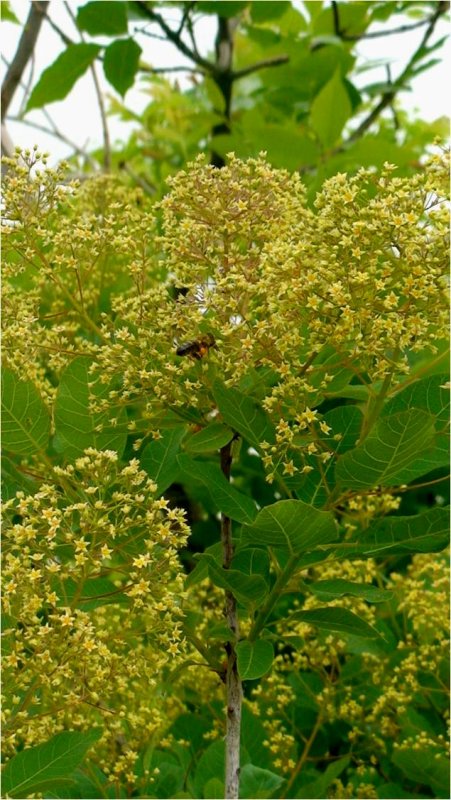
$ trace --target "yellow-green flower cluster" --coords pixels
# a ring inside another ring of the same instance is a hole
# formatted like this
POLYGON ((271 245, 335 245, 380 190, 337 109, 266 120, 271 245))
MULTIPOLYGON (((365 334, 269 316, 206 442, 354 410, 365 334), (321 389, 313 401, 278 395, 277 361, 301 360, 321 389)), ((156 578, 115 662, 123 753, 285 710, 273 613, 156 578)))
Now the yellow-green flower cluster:
POLYGON ((155 224, 149 213, 149 204, 140 190, 124 186, 113 176, 98 176, 79 184, 66 181, 67 166, 63 163, 56 169, 48 169, 46 157, 35 150, 16 153, 14 158, 6 159, 7 173, 4 183, 2 232, 3 238, 3 352, 5 362, 23 379, 31 379, 51 398, 55 381, 49 380, 49 373, 55 375, 77 355, 90 355, 101 340, 100 319, 102 313, 109 312, 111 296, 133 286, 135 292, 141 292, 153 272, 155 224))
MULTIPOLYGON (((12 753, 17 746, 29 746, 45 740, 59 730, 83 728, 101 720, 106 730, 99 751, 105 764, 112 764, 106 754, 115 737, 127 733, 127 770, 130 774, 130 753, 168 725, 166 712, 181 705, 173 700, 161 704, 151 693, 166 668, 174 666, 185 650, 182 622, 183 579, 177 553, 186 542, 189 531, 182 510, 170 508, 166 500, 155 498, 156 487, 135 459, 121 466, 116 452, 90 450, 65 468, 53 467, 52 482, 44 483, 33 496, 20 492, 4 506, 3 601, 7 624, 5 635, 3 688, 8 699, 3 704, 3 727, 5 754, 12 753)), ((114 772, 125 772, 116 764, 114 772)))
MULTIPOLYGON (((334 433, 314 408, 332 390, 337 373, 367 386, 371 396, 373 383, 384 379, 385 390, 398 384, 409 369, 410 353, 427 349, 433 352, 447 333, 447 304, 443 289, 448 261, 442 197, 432 193, 432 178, 426 172, 413 178, 393 178, 393 166, 387 165, 380 176, 363 169, 353 178, 343 174, 328 180, 317 197, 314 209, 308 209, 299 177, 270 167, 263 156, 243 162, 231 155, 225 169, 215 170, 201 158, 171 180, 171 192, 162 202, 163 234, 159 239, 168 284, 115 301, 114 310, 121 323, 109 332, 110 340, 97 354, 104 380, 120 374, 125 399, 146 398, 148 414, 162 405, 183 414, 187 406, 196 407, 207 418, 215 406, 211 392, 211 381, 218 376, 229 385, 252 387, 276 425, 276 442, 264 451, 266 469, 272 474, 282 464, 284 474, 305 473, 327 462, 334 454, 334 433), (208 334, 214 336, 216 346, 201 360, 176 355, 177 345, 208 334)), ((107 322, 102 333, 109 335, 107 322)))
POLYGON ((140 404, 140 412, 157 426, 160 413, 170 409, 184 418, 193 409, 207 420, 216 409, 211 389, 214 378, 256 394, 275 424, 275 440, 263 452, 268 478, 325 469, 336 450, 335 433, 315 408, 345 380, 367 385, 370 403, 381 378, 386 392, 398 385, 408 371, 412 352, 434 349, 447 334, 447 304, 444 286, 448 269, 446 208, 443 199, 446 156, 433 159, 420 175, 396 179, 389 163, 379 175, 364 169, 354 176, 340 174, 328 180, 309 209, 299 176, 270 167, 263 156, 243 162, 231 154, 226 167, 217 171, 201 157, 170 181, 170 192, 161 204, 163 235, 156 237, 157 215, 139 195, 102 176, 78 188, 63 186, 61 173, 37 172, 35 155, 12 159, 5 192, 7 293, 10 321, 4 345, 6 358, 21 377, 32 377, 51 398, 55 381, 47 379, 77 354, 91 355, 104 382, 121 381, 104 404, 140 404), (178 346, 208 334, 216 341, 203 358, 176 355, 178 346))
MULTIPOLYGON (((297 701, 295 676, 305 674, 307 679, 301 682, 303 696, 311 708, 316 708, 319 719, 348 725, 349 747, 357 753, 372 753, 369 762, 360 761, 361 769, 372 770, 374 765, 394 747, 404 750, 433 753, 437 759, 447 755, 446 725, 448 721, 447 688, 444 676, 449 654, 449 565, 444 554, 415 555, 405 573, 392 573, 386 586, 394 592, 395 600, 378 619, 384 618, 388 627, 393 624, 399 640, 396 653, 373 652, 362 644, 357 660, 345 637, 320 634, 307 624, 295 619, 278 622, 276 629, 284 648, 276 657, 271 675, 263 679, 252 695, 251 708, 261 718, 266 730, 271 733, 266 743, 272 759, 290 780, 293 770, 292 760, 301 759, 306 744, 293 735, 291 710, 297 701), (414 719, 417 727, 421 725, 422 704, 429 698, 438 718, 443 715, 443 728, 433 733, 428 725, 412 734, 409 721, 414 719)), ((373 559, 365 561, 326 563, 304 571, 300 577, 319 580, 341 578, 360 583, 381 583, 383 575, 373 559)), ((368 605, 358 598, 343 597, 326 605, 345 607, 371 624, 375 619, 375 606, 368 605)), ((374 797, 376 789, 369 781, 354 788, 351 780, 347 785, 337 780, 330 797, 374 797)), ((325 605, 325 601, 308 595, 302 607, 307 609, 325 605)), ((296 577, 286 591, 295 591, 296 577)))

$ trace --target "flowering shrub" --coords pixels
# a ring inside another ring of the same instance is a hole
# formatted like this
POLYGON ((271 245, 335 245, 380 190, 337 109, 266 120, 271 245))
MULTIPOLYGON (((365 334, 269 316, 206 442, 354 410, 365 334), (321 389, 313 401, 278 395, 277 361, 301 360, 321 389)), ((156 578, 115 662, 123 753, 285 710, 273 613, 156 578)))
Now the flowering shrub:
POLYGON ((4 362, 3 396, 4 490, 4 789, 10 797, 36 796, 70 778, 73 796, 222 796, 237 763, 241 727, 241 797, 333 797, 446 796, 444 674, 447 629, 444 621, 446 520, 443 477, 446 466, 446 279, 445 156, 436 157, 414 178, 395 178, 393 166, 329 178, 309 208, 300 177, 270 167, 263 156, 243 162, 232 156, 220 171, 199 159, 172 180, 170 194, 157 206, 107 177, 70 185, 34 150, 9 160, 4 197, 4 362), (52 765, 55 754, 69 760, 67 770, 36 776, 35 762, 52 765))

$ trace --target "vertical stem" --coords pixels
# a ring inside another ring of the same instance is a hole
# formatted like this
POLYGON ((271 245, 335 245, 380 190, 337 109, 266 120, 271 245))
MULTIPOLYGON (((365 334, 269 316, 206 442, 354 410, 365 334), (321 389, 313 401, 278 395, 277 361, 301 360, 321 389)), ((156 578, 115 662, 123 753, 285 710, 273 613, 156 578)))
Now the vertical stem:
MULTIPOLYGON (((241 713, 242 699, 242 686, 237 667, 235 643, 239 635, 239 626, 236 601, 232 593, 226 590, 225 597, 225 612, 226 620, 231 632, 231 638, 226 645, 227 660, 226 681, 226 693, 227 709, 226 732, 225 787, 225 799, 234 800, 239 796, 240 748, 241 713)), ((226 570, 230 567, 233 555, 232 527, 230 518, 222 513, 221 520, 221 535, 223 559, 223 566, 226 570)), ((226 479, 230 480, 232 457, 231 451, 232 441, 220 449, 220 457, 221 469, 226 479)))
MULTIPOLYGON (((223 121, 214 126, 212 130, 212 136, 230 133, 231 109, 233 85, 233 75, 232 71, 234 42, 234 32, 237 25, 237 19, 231 18, 225 18, 218 16, 218 31, 215 44, 216 58, 215 68, 212 76, 223 97, 224 102, 223 121)), ((211 164, 219 168, 223 167, 225 163, 223 157, 213 151, 211 158, 211 164)))
POLYGON ((364 414, 364 418, 358 444, 360 445, 368 435, 377 419, 382 408, 393 377, 393 370, 386 375, 379 393, 378 393, 376 397, 372 397, 368 403, 367 407, 364 414))

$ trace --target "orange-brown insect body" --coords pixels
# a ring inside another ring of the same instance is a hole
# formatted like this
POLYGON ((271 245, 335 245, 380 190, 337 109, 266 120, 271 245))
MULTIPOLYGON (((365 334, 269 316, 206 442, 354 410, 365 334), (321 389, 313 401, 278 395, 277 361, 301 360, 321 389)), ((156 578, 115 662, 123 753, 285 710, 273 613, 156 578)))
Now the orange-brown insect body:
POLYGON ((197 339, 179 345, 176 350, 176 354, 180 356, 189 356, 197 360, 202 359, 208 352, 210 348, 216 348, 215 340, 212 334, 205 334, 197 339))

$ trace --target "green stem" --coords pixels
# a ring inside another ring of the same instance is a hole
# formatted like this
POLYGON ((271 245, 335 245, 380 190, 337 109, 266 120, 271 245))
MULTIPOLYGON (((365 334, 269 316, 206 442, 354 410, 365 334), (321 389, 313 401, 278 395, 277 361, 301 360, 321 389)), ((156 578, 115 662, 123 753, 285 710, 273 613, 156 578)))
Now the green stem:
POLYGON ((363 422, 360 436, 358 444, 360 445, 367 437, 378 418, 392 381, 393 371, 390 371, 385 378, 379 393, 374 397, 370 397, 367 407, 363 422))
POLYGON ((285 566, 278 576, 266 601, 260 610, 251 629, 248 639, 251 642, 255 641, 265 624, 277 601, 281 595, 293 573, 299 558, 293 554, 291 554, 285 566))

